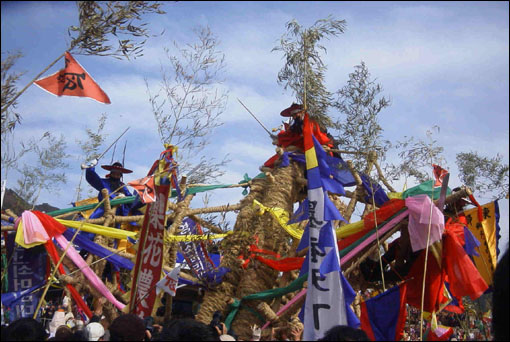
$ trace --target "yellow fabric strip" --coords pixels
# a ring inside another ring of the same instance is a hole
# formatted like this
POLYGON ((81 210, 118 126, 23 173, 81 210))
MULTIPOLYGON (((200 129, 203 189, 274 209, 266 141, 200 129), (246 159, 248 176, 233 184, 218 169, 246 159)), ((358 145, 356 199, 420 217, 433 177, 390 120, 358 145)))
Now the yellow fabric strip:
POLYGON ((391 199, 402 199, 403 192, 391 192, 387 193, 388 198, 391 199))
POLYGON ((308 149, 310 150, 305 151, 305 155, 306 163, 307 170, 314 168, 314 167, 318 167, 318 162, 317 160, 315 148, 308 149))
MULTIPOLYGON (((298 223, 288 225, 287 223, 289 220, 289 216, 288 212, 283 209, 279 208, 270 208, 265 206, 256 200, 255 199, 253 204, 254 208, 259 208, 259 216, 266 212, 268 212, 275 218, 282 228, 283 228, 293 237, 297 239, 301 238, 303 233, 303 229, 300 229, 298 223)), ((336 229, 337 239, 344 238, 359 232, 364 229, 364 221, 362 220, 357 222, 346 225, 336 229)))
POLYGON ((224 238, 233 233, 234 232, 230 231, 224 234, 196 235, 171 235, 165 234, 164 241, 167 242, 187 242, 198 241, 211 240, 220 239, 224 238))
POLYGON ((301 239, 302 233, 303 235, 303 230, 299 228, 299 224, 286 224, 289 220, 289 213, 281 208, 270 208, 265 206, 256 200, 254 200, 253 205, 254 208, 259 208, 259 215, 263 215, 265 212, 269 212, 277 221, 283 229, 284 228, 294 239, 301 239))
POLYGON ((481 244, 476 250, 479 252, 480 256, 473 256, 474 263, 481 275, 488 285, 493 284, 493 275, 497 264, 496 245, 496 220, 495 205, 493 201, 489 203, 481 206, 483 214, 483 220, 481 223, 478 218, 478 209, 476 208, 471 209, 464 212, 468 223, 468 227, 471 232, 481 244))
POLYGON ((127 231, 111 227, 107 227, 94 224, 88 223, 81 221, 73 221, 69 220, 55 219, 64 225, 64 226, 77 229, 81 227, 81 231, 97 234, 117 239, 125 239, 128 237, 136 238, 137 234, 136 232, 127 231))
POLYGON ((336 233, 337 239, 345 238, 356 233, 360 232, 364 227, 364 222, 365 221, 361 220, 356 222, 345 225, 336 229, 336 233))

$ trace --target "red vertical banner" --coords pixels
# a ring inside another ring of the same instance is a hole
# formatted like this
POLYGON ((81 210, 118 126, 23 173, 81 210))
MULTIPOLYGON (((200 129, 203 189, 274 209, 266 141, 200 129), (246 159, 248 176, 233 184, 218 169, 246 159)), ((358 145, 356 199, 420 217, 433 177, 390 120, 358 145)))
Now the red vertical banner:
POLYGON ((142 318, 151 315, 156 296, 156 284, 160 281, 163 259, 163 242, 164 234, 165 216, 170 188, 170 183, 169 172, 174 166, 171 148, 162 153, 159 163, 159 167, 155 176, 155 201, 147 204, 146 212, 143 223, 140 235, 137 255, 132 284, 129 311, 137 315, 142 318))

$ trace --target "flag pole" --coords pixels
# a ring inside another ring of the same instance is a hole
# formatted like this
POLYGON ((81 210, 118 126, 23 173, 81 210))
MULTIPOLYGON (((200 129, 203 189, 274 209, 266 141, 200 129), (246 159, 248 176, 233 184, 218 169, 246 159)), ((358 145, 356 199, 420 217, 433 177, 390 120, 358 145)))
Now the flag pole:
POLYGON ((372 205, 374 217, 375 228, 376 232, 377 243, 378 249, 377 247, 378 252, 380 268, 381 272, 381 276, 383 288, 384 293, 386 291, 384 273, 384 269, 382 263, 382 258, 380 248, 380 243, 378 227, 376 212, 375 205, 375 199, 373 185, 372 181, 369 176, 370 185, 372 192, 372 205))
MULTIPOLYGON (((49 278, 45 288, 41 297, 38 304, 33 316, 33 320, 37 318, 38 312, 50 287, 52 283, 59 266, 62 262, 67 253, 68 249, 71 247, 73 242, 74 242, 75 238, 81 230, 86 220, 82 220, 80 226, 76 230, 72 238, 68 243, 61 256, 59 260, 55 266, 49 278)), ((108 197, 103 198, 94 208, 94 210, 101 206, 108 197)), ((114 193, 121 189, 121 186, 113 192, 114 193)))
MULTIPOLYGON (((425 255, 424 269, 422 285, 421 309, 420 318, 420 341, 423 341, 423 314, 424 304, 425 290, 426 278, 428 259, 429 248, 431 228, 432 214, 434 203, 434 182, 432 182, 432 190, 431 194, 432 198, 430 207, 429 220, 428 228, 427 241, 425 255)), ((432 321, 432 316, 431 318, 432 321)), ((432 315, 432 311, 431 314, 432 315)))
POLYGON ((63 57, 64 57, 67 50, 62 54, 49 65, 42 71, 36 76, 19 92, 7 103, 4 106, 1 110, 2 115, 5 112, 9 106, 13 104, 16 99, 31 85, 43 74, 49 69, 57 62, 63 57))
POLYGON ((303 35, 303 39, 304 57, 304 79, 303 83, 304 83, 303 103, 303 109, 305 112, 306 114, 307 108, 307 85, 306 81, 307 77, 307 62, 306 64, 307 55, 306 42, 304 37, 306 36, 306 29, 305 31, 305 35, 303 35))

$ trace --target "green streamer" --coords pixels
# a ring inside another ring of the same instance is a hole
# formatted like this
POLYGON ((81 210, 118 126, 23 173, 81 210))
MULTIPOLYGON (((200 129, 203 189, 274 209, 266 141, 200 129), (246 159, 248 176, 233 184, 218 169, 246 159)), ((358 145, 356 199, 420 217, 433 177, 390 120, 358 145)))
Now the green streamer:
MULTIPOLYGON (((307 279, 308 273, 298 278, 291 283, 287 287, 266 290, 261 292, 248 295, 244 297, 239 300, 234 300, 234 303, 229 305, 231 310, 226 319, 225 324, 228 330, 229 330, 234 319, 237 313, 241 307, 243 300, 260 300, 273 298, 282 296, 288 293, 296 291, 302 288, 304 283, 307 279)), ((260 319, 264 322, 266 320, 260 319)), ((244 306, 246 308, 250 307, 244 306)))

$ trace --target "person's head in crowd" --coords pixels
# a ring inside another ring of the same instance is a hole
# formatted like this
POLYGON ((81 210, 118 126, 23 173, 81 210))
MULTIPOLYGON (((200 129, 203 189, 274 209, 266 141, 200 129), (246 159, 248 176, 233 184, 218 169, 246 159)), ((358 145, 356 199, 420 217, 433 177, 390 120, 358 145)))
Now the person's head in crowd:
POLYGON ((74 331, 73 336, 71 340, 74 341, 89 341, 89 337, 86 329, 84 327, 83 329, 77 330, 74 331))
POLYGON ((110 337, 110 341, 143 341, 145 337, 145 324, 143 319, 134 314, 124 314, 114 319, 109 328, 110 337))
POLYGON ((98 341, 103 340, 104 334, 105 334, 105 330, 103 326, 100 323, 96 322, 91 322, 85 328, 87 332, 89 341, 98 341))
POLYGON ((499 341, 508 341, 510 337, 509 332, 510 328, 508 323, 509 319, 508 305, 509 301, 509 290, 510 286, 509 281, 509 255, 508 244, 507 249, 503 256, 498 263, 494 275, 493 282, 494 292, 493 290, 492 326, 494 333, 494 340, 499 341))
POLYGON ((338 325, 329 329, 325 334, 319 341, 369 341, 369 338, 363 330, 354 328, 347 326, 342 325, 338 325))
POLYGON ((63 326, 58 327, 55 334, 54 339, 56 341, 68 341, 72 339, 73 335, 72 329, 69 327, 65 325, 61 325, 63 326))
POLYGON ((76 320, 75 321, 75 325, 74 329, 75 331, 82 330, 83 330, 85 325, 84 324, 83 320, 78 319, 76 320))
POLYGON ((2 333, 2 340, 19 341, 42 341, 46 339, 47 335, 44 328, 42 324, 34 319, 30 318, 22 318, 11 323, 8 327, 5 336, 2 333))
POLYGON ((182 319, 176 319, 172 320, 166 324, 158 338, 158 341, 220 341, 219 335, 214 328, 194 319, 186 318, 182 319))

